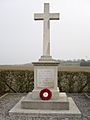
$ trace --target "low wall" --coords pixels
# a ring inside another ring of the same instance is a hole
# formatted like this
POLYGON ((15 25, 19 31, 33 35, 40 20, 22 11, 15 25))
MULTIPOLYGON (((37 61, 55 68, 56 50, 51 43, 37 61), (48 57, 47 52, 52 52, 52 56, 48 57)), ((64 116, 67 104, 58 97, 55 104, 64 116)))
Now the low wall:
MULTIPOLYGON (((34 84, 34 73, 33 71, 25 70, 1 70, 0 73, 0 95, 1 93, 12 92, 28 92, 33 90, 34 84)), ((80 72, 63 71, 59 71, 58 74, 58 84, 60 91, 69 92, 79 92, 77 93, 84 92, 90 92, 90 72, 82 72, 78 71, 80 72)))

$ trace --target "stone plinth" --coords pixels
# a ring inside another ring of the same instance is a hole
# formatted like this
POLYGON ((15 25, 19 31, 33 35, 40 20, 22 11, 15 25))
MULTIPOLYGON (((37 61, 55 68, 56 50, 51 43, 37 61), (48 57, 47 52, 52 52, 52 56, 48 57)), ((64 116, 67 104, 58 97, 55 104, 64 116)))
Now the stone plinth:
MULTIPOLYGON (((59 99, 59 89, 58 86, 56 90, 52 89, 50 89, 52 93, 52 95, 51 100, 55 100, 59 99)), ((38 89, 35 90, 35 88, 32 92, 32 99, 36 100, 40 100, 39 94, 40 94, 41 89, 36 90, 38 89)))
POLYGON ((50 110, 69 110, 69 103, 66 93, 60 93, 59 95, 59 99, 52 100, 54 99, 43 101, 45 100, 38 99, 40 100, 33 100, 32 95, 34 93, 30 93, 24 98, 23 99, 21 102, 21 108, 24 109, 35 109, 50 110))
POLYGON ((40 61, 32 63, 34 64, 34 91, 33 89, 32 93, 28 93, 26 97, 21 101, 21 108, 24 109, 35 109, 50 110, 69 110, 69 105, 68 98, 66 94, 67 93, 59 93, 59 90, 57 86, 57 68, 59 63, 57 61, 53 60, 49 61, 40 61), (45 88, 49 88, 52 93, 52 96, 50 100, 41 100, 40 95, 40 91, 45 88))
POLYGON ((21 100, 22 102, 24 98, 21 99, 9 112, 9 113, 11 120, 34 120, 32 119, 37 120, 57 120, 55 119, 62 120, 81 120, 81 113, 74 102, 72 98, 69 97, 68 99, 69 103, 69 110, 59 110, 61 109, 57 110, 50 110, 34 109, 25 109, 21 108, 21 100))
POLYGON ((59 99, 59 90, 57 86, 58 86, 57 83, 57 74, 59 62, 56 61, 52 59, 51 60, 47 60, 47 56, 45 60, 45 56, 43 61, 42 58, 43 60, 43 58, 41 57, 40 61, 37 62, 33 62, 34 68, 34 90, 32 91, 33 95, 32 93, 32 98, 37 100, 40 99, 39 95, 41 90, 45 88, 46 88, 50 89, 52 93, 52 98, 50 99, 56 100, 54 99, 59 99))

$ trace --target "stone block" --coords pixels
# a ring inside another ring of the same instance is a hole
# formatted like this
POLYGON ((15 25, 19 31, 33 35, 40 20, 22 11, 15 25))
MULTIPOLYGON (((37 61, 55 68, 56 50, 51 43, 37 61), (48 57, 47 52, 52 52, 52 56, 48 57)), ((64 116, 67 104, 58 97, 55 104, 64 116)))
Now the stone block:
POLYGON ((40 119, 38 120, 57 120, 55 119, 62 120, 81 120, 81 113, 74 102, 72 98, 69 97, 68 99, 69 101, 69 110, 44 110, 36 109, 38 110, 32 109, 22 109, 21 106, 21 102, 23 99, 23 98, 9 111, 9 113, 11 120, 34 120, 32 119, 36 120, 40 119))
POLYGON ((34 94, 30 93, 25 97, 24 97, 22 101, 21 102, 21 108, 28 109, 35 109, 50 110, 69 110, 69 104, 68 99, 66 95, 66 93, 61 93, 59 94, 59 98, 54 100, 53 99, 49 100, 40 100, 42 99, 36 100, 37 99, 33 100, 32 97, 32 95, 34 94))

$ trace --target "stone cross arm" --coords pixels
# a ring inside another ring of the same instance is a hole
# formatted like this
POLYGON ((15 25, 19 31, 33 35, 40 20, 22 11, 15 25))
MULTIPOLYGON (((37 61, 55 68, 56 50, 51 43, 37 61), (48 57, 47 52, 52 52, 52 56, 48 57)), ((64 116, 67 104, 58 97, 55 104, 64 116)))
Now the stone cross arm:
MULTIPOLYGON (((59 20, 59 13, 49 13, 47 14, 48 20, 59 20)), ((45 20, 46 16, 45 14, 41 13, 35 13, 34 16, 34 20, 45 20)))
POLYGON ((44 20, 44 14, 42 13, 38 13, 34 14, 34 20, 44 20))
POLYGON ((50 20, 59 20, 59 13, 50 13, 50 20))

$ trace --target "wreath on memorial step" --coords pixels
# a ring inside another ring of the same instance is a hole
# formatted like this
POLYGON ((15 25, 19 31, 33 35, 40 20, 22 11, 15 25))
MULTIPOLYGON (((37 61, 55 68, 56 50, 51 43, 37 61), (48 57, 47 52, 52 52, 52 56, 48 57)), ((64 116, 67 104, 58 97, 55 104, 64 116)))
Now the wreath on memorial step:
POLYGON ((40 98, 43 100, 50 100, 52 96, 52 92, 47 88, 45 88, 41 90, 40 93, 40 98))

